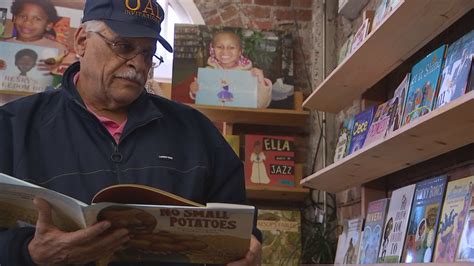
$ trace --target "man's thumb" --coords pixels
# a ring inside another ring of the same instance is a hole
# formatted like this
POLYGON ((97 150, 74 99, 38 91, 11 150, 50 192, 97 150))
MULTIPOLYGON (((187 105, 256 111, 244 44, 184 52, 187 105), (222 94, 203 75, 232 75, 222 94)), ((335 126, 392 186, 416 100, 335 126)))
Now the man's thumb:
POLYGON ((41 228, 43 226, 52 224, 52 215, 51 208, 48 202, 41 198, 37 197, 35 197, 33 201, 34 204, 38 212, 38 214, 37 227, 41 228))

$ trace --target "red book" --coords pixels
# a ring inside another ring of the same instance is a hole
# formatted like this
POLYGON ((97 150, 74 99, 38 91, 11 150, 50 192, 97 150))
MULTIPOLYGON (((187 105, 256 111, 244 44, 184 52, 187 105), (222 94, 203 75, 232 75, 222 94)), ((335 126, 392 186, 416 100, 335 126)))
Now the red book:
POLYGON ((295 163, 294 160, 294 137, 286 136, 247 135, 245 137, 245 170, 246 184, 260 184, 295 187, 294 170, 295 163))

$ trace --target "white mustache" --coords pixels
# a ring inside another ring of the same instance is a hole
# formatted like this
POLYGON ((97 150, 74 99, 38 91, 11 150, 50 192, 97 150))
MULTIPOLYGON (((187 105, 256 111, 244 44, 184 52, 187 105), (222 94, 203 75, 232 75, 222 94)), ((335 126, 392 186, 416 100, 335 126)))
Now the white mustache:
POLYGON ((132 68, 120 73, 118 73, 114 74, 114 77, 122 78, 131 80, 136 82, 140 84, 145 84, 146 80, 143 74, 137 72, 132 68))

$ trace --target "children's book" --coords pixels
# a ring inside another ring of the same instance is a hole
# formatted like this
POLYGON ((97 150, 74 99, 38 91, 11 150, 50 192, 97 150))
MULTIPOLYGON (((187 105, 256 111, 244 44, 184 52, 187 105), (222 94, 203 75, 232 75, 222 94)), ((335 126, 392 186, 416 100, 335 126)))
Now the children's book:
POLYGON ((363 23, 362 24, 354 35, 353 42, 352 40, 351 53, 352 53, 359 48, 359 47, 363 42, 368 34, 369 28, 369 19, 364 19, 363 23))
POLYGON ((437 98, 436 107, 437 108, 444 105, 449 102, 456 99, 465 93, 468 83, 469 74, 471 66, 472 57, 474 54, 474 29, 449 46, 447 51, 445 64, 442 73, 439 93, 437 98))
POLYGON ((373 264, 377 262, 377 258, 380 245, 382 237, 382 231, 387 213, 388 206, 389 202, 388 198, 370 202, 368 206, 364 229, 363 231, 364 233, 361 240, 359 255, 359 264, 373 264))
POLYGON ((53 76, 48 74, 48 72, 39 69, 38 66, 41 60, 45 60, 57 57, 59 52, 58 49, 39 46, 14 43, 0 41, 0 70, 0 91, 15 92, 29 92, 34 93, 44 91, 46 87, 52 85, 53 80, 53 76))
POLYGON ((389 125, 390 120, 393 109, 390 108, 391 100, 383 103, 378 106, 366 137, 364 144, 366 146, 384 137, 389 125))
POLYGON ((456 261, 465 262, 474 262, 474 186, 471 186, 471 190, 470 192, 471 196, 470 201, 470 205, 468 213, 464 223, 464 226, 460 240, 460 242, 457 250, 456 261))
POLYGON ((432 110, 434 103, 439 82, 442 65, 443 64, 446 45, 444 45, 429 54, 412 67, 410 84, 407 96, 403 119, 403 125, 407 124, 416 119, 428 113, 432 110))
POLYGON ((352 43, 354 35, 352 33, 346 40, 341 47, 339 51, 338 58, 338 62, 337 60, 338 65, 343 62, 345 58, 349 55, 351 51, 352 43))
POLYGON ((355 218, 357 219, 346 220, 344 224, 343 233, 339 236, 338 241, 337 247, 335 264, 357 264, 357 257, 359 253, 359 246, 361 238, 361 235, 363 220, 362 218, 355 218))
POLYGON ((382 22, 385 17, 387 8, 388 3, 389 5, 389 0, 380 0, 378 5, 376 9, 375 10, 374 20, 372 24, 372 31, 374 31, 377 27, 382 22))
POLYGON ((468 84, 466 89, 466 93, 467 93, 474 90, 474 55, 471 61, 471 66, 470 71, 468 84))
POLYGON ((271 186, 279 186, 294 187, 295 185, 294 170, 295 165, 294 156, 294 137, 288 136, 249 135, 245 135, 245 159, 244 165, 246 184, 263 184, 271 186))
POLYGON ((265 240, 262 244, 262 265, 270 266, 277 265, 283 265, 296 266, 301 265, 301 216, 299 210, 265 210, 259 209, 258 214, 257 227, 260 229, 265 240))
POLYGON ((439 226, 437 234, 433 262, 441 263, 454 262, 459 241, 465 220, 469 210, 471 195, 471 188, 474 183, 474 176, 448 182, 446 193, 441 213, 439 226))
POLYGON ((131 262, 154 261, 198 263, 227 263, 243 258, 249 248, 253 222, 254 206, 218 203, 209 203, 205 206, 155 188, 132 184, 124 184, 108 187, 96 194, 91 205, 86 204, 63 194, 2 174, 0 175, 0 227, 9 228, 27 225, 34 225, 37 219, 37 213, 32 201, 34 197, 40 197, 48 201, 53 208, 53 221, 61 229, 67 231, 74 231, 91 225, 103 220, 110 220, 113 229, 125 227, 131 232, 131 239, 126 249, 116 252, 108 261, 126 261, 131 262), (136 225, 136 219, 141 222, 136 225))
POLYGON ((224 135, 224 137, 232 148, 235 153, 238 156, 236 157, 240 157, 240 136, 236 135, 224 135))
POLYGON ((393 191, 390 200, 389 208, 384 227, 382 240, 377 261, 379 263, 399 263, 401 259, 408 221, 412 204, 413 197, 415 190, 415 184, 413 184, 393 191))
POLYGON ((207 105, 225 106, 238 107, 257 108, 257 78, 253 76, 250 71, 230 70, 226 70, 203 68, 199 68, 198 73, 198 79, 199 89, 196 95, 196 104, 207 105))
POLYGON ((406 263, 422 262, 424 263, 431 262, 432 258, 438 225, 440 212, 446 186, 447 178, 446 176, 439 176, 434 178, 420 182, 416 184, 415 194, 409 221, 407 234, 403 252, 403 257, 402 261, 406 263))
POLYGON ((7 18, 7 14, 8 12, 7 8, 0 8, 0 38, 3 37, 4 37, 5 30, 7 18))
POLYGON ((403 80, 399 85, 395 91, 393 97, 390 102, 391 115, 385 136, 389 135, 400 127, 404 109, 406 98, 406 96, 410 80, 410 73, 408 73, 403 80))
POLYGON ((353 128, 350 142, 350 146, 348 154, 351 154, 363 147, 365 140, 373 118, 375 110, 375 106, 368 108, 362 112, 356 115, 354 119, 354 124, 353 128))
POLYGON ((334 162, 336 162, 340 160, 346 156, 348 152, 350 144, 353 125, 354 125, 354 118, 355 117, 351 116, 347 118, 346 118, 341 125, 339 131, 338 140, 336 146, 334 158, 334 162))

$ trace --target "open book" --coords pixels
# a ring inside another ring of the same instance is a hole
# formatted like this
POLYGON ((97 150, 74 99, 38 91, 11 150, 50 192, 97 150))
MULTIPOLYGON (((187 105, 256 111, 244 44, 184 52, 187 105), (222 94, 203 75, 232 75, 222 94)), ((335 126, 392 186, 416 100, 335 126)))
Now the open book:
POLYGON ((244 257, 249 248, 253 222, 254 206, 218 203, 209 203, 205 206, 180 197, 162 190, 140 185, 128 184, 117 185, 106 188, 96 194, 93 200, 93 204, 89 205, 62 194, 0 173, 0 227, 9 228, 20 226, 35 225, 37 217, 37 212, 33 204, 32 199, 37 196, 43 198, 49 202, 53 209, 53 220, 56 226, 66 231, 77 230, 93 224, 101 220, 110 220, 113 228, 126 227, 131 231, 132 237, 126 249, 114 254, 111 261, 158 261, 204 263, 226 263, 240 259, 244 257))

